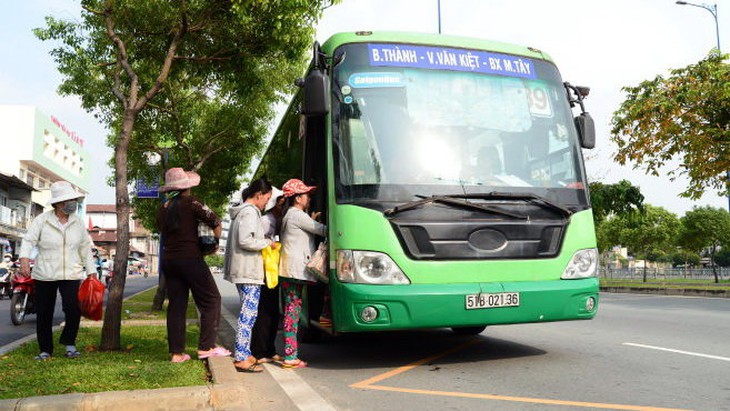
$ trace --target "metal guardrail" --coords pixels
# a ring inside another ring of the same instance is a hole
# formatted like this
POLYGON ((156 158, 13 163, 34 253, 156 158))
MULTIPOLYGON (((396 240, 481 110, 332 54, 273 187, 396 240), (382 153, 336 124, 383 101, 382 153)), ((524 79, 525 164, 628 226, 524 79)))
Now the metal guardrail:
MULTIPOLYGON (((692 280, 714 280, 714 273, 712 268, 646 268, 646 274, 647 280, 661 280, 670 279, 675 280, 679 279, 692 280)), ((599 271, 599 277, 609 279, 643 280, 644 274, 644 268, 617 269, 601 267, 599 271)), ((724 280, 730 279, 730 267, 716 267, 719 279, 724 280)))

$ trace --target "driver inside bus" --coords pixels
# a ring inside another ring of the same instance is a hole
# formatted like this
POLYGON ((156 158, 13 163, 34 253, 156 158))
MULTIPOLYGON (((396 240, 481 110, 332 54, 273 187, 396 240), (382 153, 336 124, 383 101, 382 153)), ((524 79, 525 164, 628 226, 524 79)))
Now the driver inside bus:
POLYGON ((476 164, 467 167, 463 176, 464 180, 469 183, 480 184, 492 184, 498 181, 495 176, 503 173, 501 160, 498 149, 494 146, 483 146, 477 151, 476 164))

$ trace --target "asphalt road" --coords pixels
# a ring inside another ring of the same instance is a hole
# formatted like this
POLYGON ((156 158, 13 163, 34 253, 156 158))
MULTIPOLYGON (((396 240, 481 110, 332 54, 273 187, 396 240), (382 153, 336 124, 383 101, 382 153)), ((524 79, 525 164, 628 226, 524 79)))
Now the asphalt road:
MULTIPOLYGON (((8 298, 0 299, 0 347, 24 337, 36 333, 36 319, 34 314, 28 315, 23 323, 18 326, 13 325, 11 321, 9 312, 10 302, 8 298)), ((128 276, 126 280, 124 296, 129 296, 156 285, 158 280, 157 276, 145 278, 141 276, 138 275, 134 276, 128 276)), ((61 298, 58 294, 54 314, 54 326, 59 324, 63 321, 64 317, 61 305, 61 298)))
MULTIPOLYGON (((693 409, 698 410, 730 410, 730 303, 728 299, 695 298, 602 293, 598 317, 590 321, 582 321, 488 327, 481 335, 474 337, 455 336, 448 329, 349 335, 329 338, 317 344, 301 344, 300 356, 309 362, 309 367, 292 371, 268 368, 266 375, 250 377, 276 379, 297 403, 328 405, 337 410, 547 410, 612 409, 633 410, 693 409), (281 377, 282 373, 296 373, 296 385, 281 377)), ((230 320, 238 311, 237 297, 223 284, 224 304, 230 320)))

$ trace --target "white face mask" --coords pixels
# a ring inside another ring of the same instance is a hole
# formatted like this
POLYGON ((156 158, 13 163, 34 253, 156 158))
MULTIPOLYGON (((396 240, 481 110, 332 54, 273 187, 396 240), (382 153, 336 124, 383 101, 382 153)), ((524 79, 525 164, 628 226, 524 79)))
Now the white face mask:
POLYGON ((11 258, 7 257, 5 257, 4 260, 6 262, 10 262, 11 260, 11 258))

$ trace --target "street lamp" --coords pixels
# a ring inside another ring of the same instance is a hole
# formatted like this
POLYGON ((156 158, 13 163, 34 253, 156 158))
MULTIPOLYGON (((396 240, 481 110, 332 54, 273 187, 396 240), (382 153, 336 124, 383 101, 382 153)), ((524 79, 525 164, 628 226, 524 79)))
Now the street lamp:
POLYGON ((711 4, 713 5, 702 3, 704 4, 697 4, 689 2, 679 0, 674 3, 681 5, 685 5, 697 7, 702 8, 710 12, 715 20, 716 31, 717 47, 719 53, 720 51, 720 42, 719 29, 717 9, 717 4, 711 4))
MULTIPOLYGON (((697 4, 679 0, 674 3, 681 5, 685 5, 697 7, 705 9, 711 13, 715 21, 716 30, 717 50, 718 54, 721 54, 720 42, 719 29, 717 8, 717 4, 697 4)), ((730 211, 730 190, 728 193, 728 211, 730 211)), ((730 184, 730 170, 726 174, 726 179, 730 184)))

